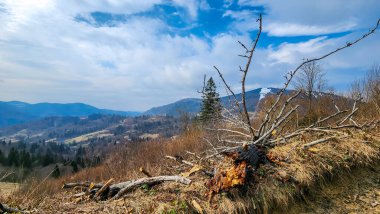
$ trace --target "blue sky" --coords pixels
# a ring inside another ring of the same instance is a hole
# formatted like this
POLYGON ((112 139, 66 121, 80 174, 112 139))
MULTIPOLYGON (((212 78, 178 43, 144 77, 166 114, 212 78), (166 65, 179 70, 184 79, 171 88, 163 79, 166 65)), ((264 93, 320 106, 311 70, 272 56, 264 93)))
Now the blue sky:
MULTIPOLYGON (((237 56, 243 52, 237 41, 250 44, 257 31, 257 15, 263 13, 263 33, 255 54, 247 85, 249 89, 261 87, 282 87, 285 73, 299 64, 303 58, 319 56, 338 47, 368 31, 380 17, 380 1, 374 0, 361 1, 357 0, 324 0, 314 1, 292 0, 148 0, 141 1, 127 0, 93 0, 89 1, 71 0, 0 0, 0 21, 3 25, 0 29, 0 100, 19 100, 29 102, 82 102, 105 108, 142 111, 151 107, 169 103, 185 97, 199 97, 198 91, 201 87, 204 73, 215 78, 223 95, 224 89, 212 66, 218 66, 232 86, 238 93, 240 77, 238 66, 244 64, 244 59, 237 56)), ((327 74, 328 84, 337 91, 345 92, 353 80, 362 78, 367 70, 375 63, 380 63, 380 33, 377 33, 364 41, 321 62, 321 66, 327 74)))

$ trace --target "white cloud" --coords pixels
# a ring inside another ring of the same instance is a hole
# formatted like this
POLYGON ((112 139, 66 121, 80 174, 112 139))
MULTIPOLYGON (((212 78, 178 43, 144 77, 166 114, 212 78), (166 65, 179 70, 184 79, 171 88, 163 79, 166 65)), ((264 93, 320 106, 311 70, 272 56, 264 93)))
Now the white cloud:
POLYGON ((299 58, 301 57, 305 58, 312 57, 311 54, 315 55, 316 53, 320 53, 327 44, 326 39, 328 37, 317 37, 319 38, 312 39, 305 42, 293 43, 284 43, 282 44, 274 50, 270 47, 268 51, 268 56, 270 61, 273 61, 273 63, 281 63, 294 64, 298 63, 301 59, 299 58))
POLYGON ((322 35, 349 31, 355 27, 357 23, 349 22, 335 25, 325 26, 321 26, 305 25, 290 23, 277 23, 273 22, 275 23, 270 23, 266 26, 266 30, 265 30, 269 35, 274 36, 291 36, 314 35, 322 35))
MULTIPOLYGON (((170 36, 162 32, 166 30, 168 26, 158 19, 139 17, 134 17, 114 27, 94 27, 85 23, 76 22, 73 18, 75 11, 66 11, 59 3, 50 1, 35 1, 29 5, 12 3, 6 4, 9 14, 2 15, 2 22, 6 27, 0 29, 1 38, 0 43, 0 65, 1 69, 0 76, 4 81, 0 86, 0 91, 8 91, 0 95, 1 100, 12 100, 16 99, 32 102, 52 101, 50 102, 86 102, 101 107, 124 109, 139 110, 176 100, 182 97, 188 97, 199 96, 196 92, 204 73, 214 73, 209 62, 213 61, 217 65, 218 55, 225 55, 225 52, 214 53, 215 60, 210 60, 210 53, 216 48, 226 44, 217 44, 212 49, 207 42, 194 36, 170 36), (114 66, 104 67, 105 62, 114 66)), ((65 8, 77 8, 75 3, 65 8)), ((76 11, 85 11, 82 7, 76 11)), ((232 60, 225 60, 226 64, 232 60)))
POLYGON ((182 7, 186 8, 189 13, 194 20, 197 17, 198 13, 198 9, 202 6, 203 8, 207 8, 208 6, 207 2, 196 0, 172 0, 174 4, 175 4, 182 7))
POLYGON ((334 0, 303 1, 299 0, 289 0, 285 1, 279 0, 239 0, 239 5, 264 6, 267 16, 264 16, 264 26, 263 30, 271 35, 280 36, 311 35, 317 35, 355 30, 368 26, 368 21, 372 20, 374 23, 379 17, 378 9, 380 6, 380 2, 376 0, 358 1, 334 0))
MULTIPOLYGON (((240 35, 234 31, 222 33, 206 39, 194 36, 167 35, 168 26, 159 19, 135 16, 114 27, 105 26, 96 28, 88 24, 76 22, 73 18, 79 14, 85 15, 92 11, 129 14, 148 10, 158 3, 167 1, 152 0, 146 1, 120 1, 30 0, 19 1, 4 0, 4 8, 0 10, 0 68, 0 100, 19 100, 31 102, 84 102, 101 107, 130 110, 144 110, 150 107, 163 104, 183 98, 199 96, 196 91, 200 89, 203 74, 213 75, 219 86, 223 87, 212 66, 217 65, 234 88, 239 88, 241 78, 238 71, 238 65, 244 65, 244 59, 236 56, 243 52, 237 41, 249 44, 250 40, 246 31, 256 29, 257 25, 254 11, 226 12, 225 16, 245 18, 238 20, 240 35)), ((257 49, 247 84, 248 88, 259 87, 279 87, 283 81, 282 75, 305 57, 315 56, 333 49, 360 34, 360 31, 341 38, 320 37, 306 41, 289 43, 257 49)), ((296 30, 300 34, 322 34, 334 31, 343 31, 356 28, 363 23, 364 18, 359 16, 342 18, 329 24, 303 21, 304 14, 298 14, 298 19, 279 14, 273 14, 269 11, 268 16, 264 18, 264 29, 275 35, 288 35, 296 30)), ((366 67, 378 58, 379 36, 375 35, 359 45, 352 48, 325 61, 325 68, 333 70, 331 77, 337 76, 336 69, 349 69, 366 67)), ((189 1, 177 0, 172 3, 179 7, 184 7, 195 20, 201 8, 208 8, 199 1, 189 1)))

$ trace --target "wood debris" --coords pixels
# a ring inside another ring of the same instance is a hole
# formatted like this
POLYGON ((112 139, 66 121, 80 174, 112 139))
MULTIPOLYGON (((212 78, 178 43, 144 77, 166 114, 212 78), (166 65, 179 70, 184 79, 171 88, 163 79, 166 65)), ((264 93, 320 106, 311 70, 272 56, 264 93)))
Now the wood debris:
POLYGON ((190 179, 180 176, 159 176, 155 177, 149 177, 113 184, 114 180, 112 178, 105 183, 105 184, 100 186, 100 184, 95 185, 90 183, 72 183, 64 184, 62 188, 74 188, 79 186, 83 188, 83 192, 78 193, 74 195, 75 199, 75 203, 78 203, 85 199, 98 199, 96 200, 118 199, 128 192, 138 187, 146 184, 149 185, 153 185, 158 184, 164 182, 174 182, 183 184, 188 185, 192 182, 190 179))

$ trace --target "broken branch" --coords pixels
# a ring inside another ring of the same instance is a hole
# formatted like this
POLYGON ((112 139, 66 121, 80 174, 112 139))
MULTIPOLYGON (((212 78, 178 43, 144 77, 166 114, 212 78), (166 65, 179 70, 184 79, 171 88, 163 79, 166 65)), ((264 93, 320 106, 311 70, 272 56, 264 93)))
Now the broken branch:
POLYGON ((184 184, 189 185, 191 182, 191 180, 180 176, 158 176, 156 177, 142 178, 137 180, 133 180, 125 184, 120 190, 113 198, 113 199, 117 199, 121 197, 127 192, 139 186, 146 184, 152 184, 160 182, 175 182, 184 184))

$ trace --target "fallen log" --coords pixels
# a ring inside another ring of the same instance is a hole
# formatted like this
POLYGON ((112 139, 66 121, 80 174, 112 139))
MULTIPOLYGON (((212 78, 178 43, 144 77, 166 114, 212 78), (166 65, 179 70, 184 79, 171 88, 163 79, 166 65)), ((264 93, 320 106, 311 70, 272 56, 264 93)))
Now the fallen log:
POLYGON ((22 213, 27 213, 27 212, 20 210, 16 208, 9 207, 8 205, 1 203, 0 204, 0 209, 1 213, 19 213, 24 214, 22 213))
POLYGON ((121 197, 127 192, 139 186, 146 184, 153 184, 163 182, 175 182, 184 184, 189 185, 191 182, 191 180, 180 176, 159 176, 155 177, 151 177, 143 178, 122 183, 117 184, 115 185, 111 185, 109 189, 114 190, 116 187, 120 189, 114 197, 113 195, 113 199, 117 199, 121 197))
MULTIPOLYGON (((84 187, 88 188, 91 184, 90 182, 83 182, 79 183, 64 183, 62 187, 62 189, 69 188, 80 187, 84 187)), ((101 188, 103 185, 103 183, 96 183, 98 184, 94 184, 93 188, 101 188)))

